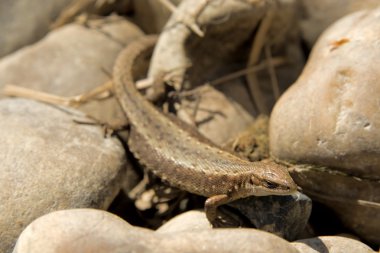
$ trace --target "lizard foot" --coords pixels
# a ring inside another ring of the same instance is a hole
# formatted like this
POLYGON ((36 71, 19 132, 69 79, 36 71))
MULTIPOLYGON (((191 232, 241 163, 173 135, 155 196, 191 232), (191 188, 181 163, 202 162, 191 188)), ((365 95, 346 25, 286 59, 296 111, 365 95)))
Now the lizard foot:
POLYGON ((214 221, 211 222, 213 228, 232 228, 241 227, 244 225, 239 217, 239 216, 230 211, 226 210, 218 210, 218 214, 214 221))
POLYGON ((207 199, 205 203, 205 210, 207 218, 211 224, 214 228, 227 227, 238 227, 242 225, 241 221, 238 216, 229 211, 225 209, 223 209, 223 211, 218 208, 218 206, 228 203, 230 201, 230 197, 224 194, 219 195, 213 196, 207 199))

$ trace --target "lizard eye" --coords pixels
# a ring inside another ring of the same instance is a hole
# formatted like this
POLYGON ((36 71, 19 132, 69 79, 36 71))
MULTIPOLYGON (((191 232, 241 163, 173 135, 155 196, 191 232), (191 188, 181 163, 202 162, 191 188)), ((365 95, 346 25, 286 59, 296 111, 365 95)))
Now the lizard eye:
POLYGON ((276 183, 269 181, 264 181, 264 186, 270 189, 273 189, 278 188, 279 185, 276 183))

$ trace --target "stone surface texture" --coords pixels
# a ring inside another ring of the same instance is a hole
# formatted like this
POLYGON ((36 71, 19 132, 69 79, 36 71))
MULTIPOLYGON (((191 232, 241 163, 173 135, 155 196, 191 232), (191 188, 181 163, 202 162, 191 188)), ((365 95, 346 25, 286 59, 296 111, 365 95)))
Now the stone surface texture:
POLYGON ((217 253, 237 252, 246 253, 252 252, 259 253, 273 253, 277 252, 288 253, 299 253, 291 244, 276 236, 268 233, 253 229, 209 229, 193 231, 186 231, 172 230, 172 232, 160 233, 132 226, 113 215, 102 211, 86 209, 67 210, 50 213, 36 220, 25 229, 18 240, 17 245, 13 253, 25 253, 29 252, 52 253, 70 252, 75 253, 105 253, 111 252, 115 253, 150 252, 162 252, 173 253, 177 252, 192 253, 217 253))
POLYGON ((378 45, 380 30, 380 9, 366 12, 358 12, 342 19, 329 28, 323 35, 315 46, 307 64, 301 76, 282 96, 272 112, 270 124, 270 149, 274 157, 284 160, 324 165, 338 168, 343 172, 360 177, 375 179, 380 179, 380 141, 380 122, 379 98, 380 90, 380 75, 377 67, 380 63, 380 49, 378 45))
POLYGON ((227 205, 237 208, 242 215, 249 219, 250 224, 257 228, 277 235, 288 240, 295 240, 303 232, 309 219, 312 207, 311 199, 299 192, 289 196, 275 196, 251 197, 240 199, 227 205))
MULTIPOLYGON (((121 17, 113 16, 100 21, 91 21, 85 26, 77 24, 68 25, 53 31, 39 42, 7 56, 0 60, 0 90, 7 84, 11 84, 46 92, 56 95, 65 96, 74 96, 87 92, 109 81, 115 59, 119 52, 129 42, 143 33, 138 28, 121 17)), ((98 101, 93 101, 78 108, 103 122, 114 122, 116 118, 121 122, 125 122, 125 118, 114 98, 110 98, 98 101)))
POLYGON ((195 99, 185 99, 181 100, 181 104, 177 113, 178 117, 189 124, 196 124, 199 132, 218 145, 222 145, 229 140, 234 138, 241 132, 253 123, 253 117, 241 106, 237 103, 227 98, 225 95, 214 88, 209 86, 203 86, 194 90, 195 99), (197 112, 193 118, 194 112, 197 112))
POLYGON ((330 169, 311 166, 297 166, 290 168, 291 175, 296 183, 302 188, 304 192, 314 200, 324 204, 334 210, 338 217, 346 227, 355 232, 359 236, 374 243, 380 244, 379 238, 380 234, 379 204, 380 200, 380 183, 375 180, 364 180, 359 178, 346 175, 330 169))
POLYGON ((121 188, 122 180, 125 173, 125 151, 120 142, 115 138, 104 138, 102 128, 92 125, 82 125, 74 122, 73 119, 89 121, 83 114, 76 111, 56 107, 28 100, 18 99, 1 99, 0 104, 0 187, 0 252, 10 252, 15 241, 23 229, 32 221, 43 214, 56 210, 68 208, 90 207, 106 209, 121 188))
POLYGON ((11 0, 2 0, 0 3, 0 29, 2 32, 2 36, 0 36, 0 57, 10 53, 15 50, 34 42, 43 37, 49 30, 49 26, 53 20, 57 17, 60 12, 71 0, 60 0, 50 1, 36 0, 32 1, 26 0, 19 0, 15 1, 11 0))
POLYGON ((344 237, 336 236, 319 236, 321 237, 310 238, 296 241, 291 244, 300 251, 298 252, 307 253, 319 253, 323 252, 334 253, 372 253, 374 252, 371 248, 359 241, 352 239, 344 237))
POLYGON ((270 123, 270 148, 272 156, 279 160, 299 164, 290 171, 296 183, 301 186, 306 194, 332 208, 344 224, 362 238, 376 244, 380 244, 380 215, 379 211, 380 193, 380 99, 380 75, 377 67, 380 63, 380 8, 372 10, 356 12, 338 21, 325 31, 315 46, 302 74, 280 99, 272 112, 270 123))
POLYGON ((64 252, 79 253, 104 253, 108 252, 117 253, 134 252, 131 250, 138 250, 136 252, 148 252, 143 250, 150 241, 146 240, 143 247, 138 245, 144 243, 137 241, 143 238, 145 234, 150 235, 151 233, 149 230, 134 228, 126 222, 113 214, 103 211, 91 209, 73 209, 53 212, 39 218, 32 222, 21 234, 13 253, 25 253, 29 252, 52 253, 64 252), (135 244, 128 248, 128 242, 135 244))
POLYGON ((210 230, 212 229, 211 225, 207 219, 204 211, 191 210, 193 211, 188 211, 179 215, 178 215, 171 219, 156 230, 157 233, 176 233, 189 231, 193 231, 210 230))

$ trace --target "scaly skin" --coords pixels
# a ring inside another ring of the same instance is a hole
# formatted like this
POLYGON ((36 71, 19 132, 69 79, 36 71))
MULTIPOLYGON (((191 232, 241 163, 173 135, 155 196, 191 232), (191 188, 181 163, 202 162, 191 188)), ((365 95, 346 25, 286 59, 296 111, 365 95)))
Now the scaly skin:
POLYGON ((114 90, 117 98, 131 125, 131 133, 128 143, 130 150, 143 166, 171 185, 192 193, 208 197, 205 204, 207 218, 213 225, 216 221, 216 212, 218 206, 240 198, 251 196, 280 195, 288 195, 296 191, 296 186, 285 167, 270 161, 256 162, 249 162, 220 149, 216 145, 212 145, 199 136, 184 129, 160 112, 151 104, 136 90, 133 69, 139 62, 140 57, 149 57, 154 47, 156 40, 156 36, 145 36, 131 43, 120 53, 115 64, 113 74, 114 90))

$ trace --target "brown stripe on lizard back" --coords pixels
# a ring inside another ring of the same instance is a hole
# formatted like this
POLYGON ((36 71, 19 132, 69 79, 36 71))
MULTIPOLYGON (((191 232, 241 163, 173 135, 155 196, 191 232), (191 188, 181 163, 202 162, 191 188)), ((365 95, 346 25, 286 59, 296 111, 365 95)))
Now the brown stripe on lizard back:
POLYGON ((147 57, 152 51, 157 39, 153 36, 145 36, 131 43, 119 55, 114 67, 113 78, 115 94, 131 125, 131 136, 128 143, 129 148, 142 165, 171 185, 196 194, 211 197, 206 202, 207 215, 210 221, 214 222, 216 215, 216 207, 227 202, 252 195, 285 195, 290 194, 295 190, 296 186, 284 167, 273 163, 251 163, 220 149, 201 138, 180 127, 144 99, 135 88, 133 66, 140 57, 147 57))

